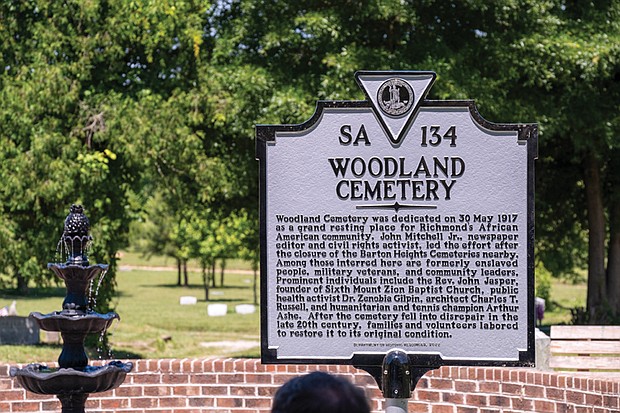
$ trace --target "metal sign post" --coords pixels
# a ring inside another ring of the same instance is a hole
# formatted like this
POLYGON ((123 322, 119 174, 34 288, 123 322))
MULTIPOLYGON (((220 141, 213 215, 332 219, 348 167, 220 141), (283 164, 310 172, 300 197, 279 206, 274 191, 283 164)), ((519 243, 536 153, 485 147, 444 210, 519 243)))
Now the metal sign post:
POLYGON ((403 352, 399 350, 393 350, 388 352, 384 359, 381 386, 383 394, 386 399, 386 413, 396 413, 407 412, 407 404, 413 390, 419 379, 427 370, 417 371, 411 368, 408 356, 403 352))
POLYGON ((362 101, 319 101, 313 117, 299 125, 257 125, 256 146, 260 169, 261 310, 261 351, 263 364, 349 364, 372 373, 385 394, 389 409, 406 410, 406 401, 423 373, 444 365, 531 366, 534 362, 534 161, 537 155, 537 124, 494 124, 482 118, 471 100, 443 101, 425 99, 437 77, 434 72, 397 71, 381 72, 359 71, 355 76, 367 99, 362 101))

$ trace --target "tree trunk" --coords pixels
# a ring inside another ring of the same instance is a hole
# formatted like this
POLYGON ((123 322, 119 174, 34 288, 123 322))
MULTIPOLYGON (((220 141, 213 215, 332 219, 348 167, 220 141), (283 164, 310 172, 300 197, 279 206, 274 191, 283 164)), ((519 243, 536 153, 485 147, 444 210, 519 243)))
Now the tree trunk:
POLYGON ((178 258, 176 258, 177 264, 177 286, 181 286, 182 284, 182 273, 181 260, 178 258))
MULTIPOLYGON (((613 199, 609 208, 610 220, 610 240, 608 248, 607 273, 606 281, 607 292, 607 299, 611 310, 614 314, 616 318, 620 318, 620 201, 613 199)), ((620 190, 620 188, 615 189, 620 190)))
POLYGON ((212 282, 211 286, 215 288, 216 286, 215 271, 216 273, 216 261, 214 258, 211 263, 211 282, 212 282))
POLYGON ((206 264, 205 262, 201 262, 201 267, 203 284, 205 292, 205 301, 209 302, 209 286, 207 274, 206 269, 206 264))
POLYGON ((605 222, 600 170, 600 162, 596 155, 590 152, 586 156, 584 160, 584 180, 586 195, 588 226, 588 276, 587 309, 590 324, 594 324, 600 322, 604 316, 606 301, 605 289, 606 285, 605 258, 605 222))
POLYGON ((16 273, 17 287, 17 292, 21 295, 28 295, 29 291, 28 284, 28 280, 19 272, 16 273))
POLYGON ((226 259, 221 259, 220 278, 220 286, 223 287, 224 287, 224 276, 226 265, 226 259))
POLYGON ((189 286, 188 279, 187 262, 186 258, 184 261, 183 259, 183 272, 184 282, 184 286, 189 286))

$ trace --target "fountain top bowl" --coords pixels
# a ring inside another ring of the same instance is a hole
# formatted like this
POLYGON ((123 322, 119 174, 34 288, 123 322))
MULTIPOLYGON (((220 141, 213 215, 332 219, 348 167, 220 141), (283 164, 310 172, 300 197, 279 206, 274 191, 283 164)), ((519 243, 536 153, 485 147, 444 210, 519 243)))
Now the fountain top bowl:
POLYGON ((92 280, 98 275, 106 272, 109 266, 105 264, 98 264, 86 266, 72 264, 48 263, 48 269, 52 270, 58 277, 66 281, 81 281, 86 282, 92 280))

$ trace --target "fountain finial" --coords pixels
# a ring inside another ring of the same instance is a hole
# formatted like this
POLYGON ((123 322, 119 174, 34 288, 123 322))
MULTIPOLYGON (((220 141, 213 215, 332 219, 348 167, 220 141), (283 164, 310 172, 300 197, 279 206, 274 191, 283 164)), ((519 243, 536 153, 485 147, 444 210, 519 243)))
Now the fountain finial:
POLYGON ((82 205, 74 204, 70 208, 69 213, 64 222, 64 231, 62 237, 68 253, 68 257, 67 264, 88 266, 87 247, 92 238, 89 234, 90 230, 90 223, 84 212, 82 205))

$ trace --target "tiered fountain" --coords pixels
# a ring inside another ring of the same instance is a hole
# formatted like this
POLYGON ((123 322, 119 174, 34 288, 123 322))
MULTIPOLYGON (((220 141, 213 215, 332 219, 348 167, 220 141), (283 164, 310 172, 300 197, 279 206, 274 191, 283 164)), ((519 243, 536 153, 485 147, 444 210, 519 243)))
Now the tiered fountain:
POLYGON ((99 314, 91 309, 89 295, 93 280, 104 275, 108 266, 103 264, 89 265, 87 251, 92 238, 89 234, 90 226, 88 218, 84 215, 82 206, 73 204, 65 221, 64 230, 60 243, 61 256, 66 259, 66 263, 50 263, 47 267, 65 282, 67 292, 63 303, 62 310, 45 315, 37 312, 30 313, 30 317, 35 319, 41 329, 61 333, 63 345, 58 361, 59 368, 52 368, 39 364, 31 364, 22 369, 11 367, 10 373, 26 390, 39 394, 56 395, 60 399, 63 413, 83 413, 86 400, 90 393, 104 392, 119 387, 134 364, 115 361, 103 366, 88 366, 88 359, 84 347, 85 337, 91 333, 104 334, 114 320, 120 317, 115 313, 99 314))

